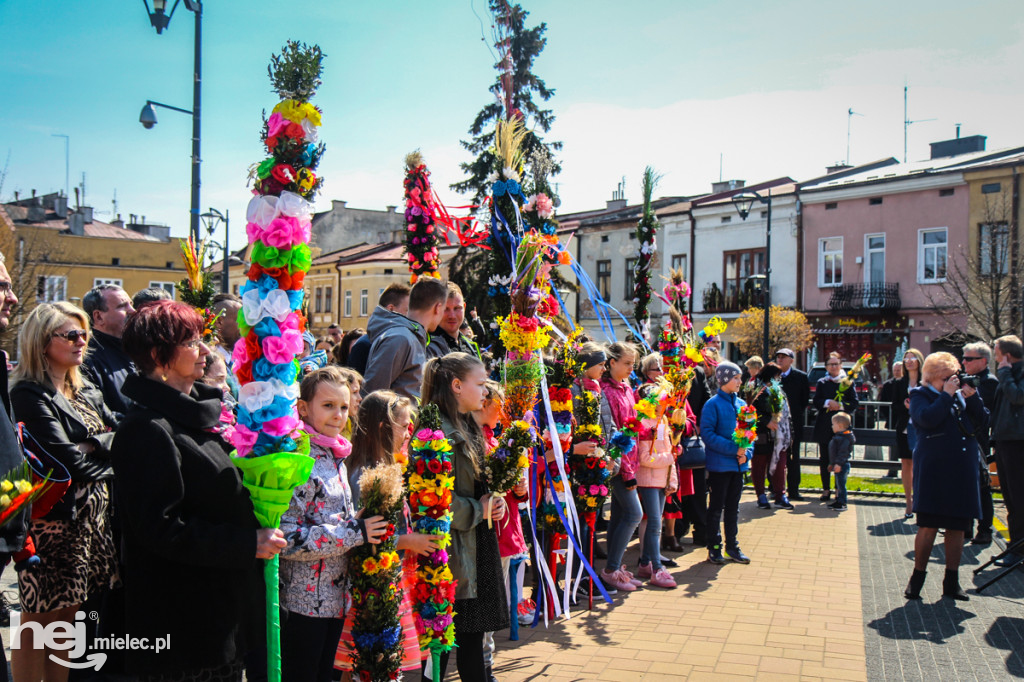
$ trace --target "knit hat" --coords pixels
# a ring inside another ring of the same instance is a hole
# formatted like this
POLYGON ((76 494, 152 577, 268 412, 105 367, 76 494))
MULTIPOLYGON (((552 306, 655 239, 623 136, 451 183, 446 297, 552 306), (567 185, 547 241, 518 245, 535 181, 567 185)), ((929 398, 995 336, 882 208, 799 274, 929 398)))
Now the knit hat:
POLYGON ((715 376, 719 386, 721 386, 727 383, 737 376, 742 374, 740 368, 734 363, 727 361, 721 361, 717 366, 715 370, 715 376))

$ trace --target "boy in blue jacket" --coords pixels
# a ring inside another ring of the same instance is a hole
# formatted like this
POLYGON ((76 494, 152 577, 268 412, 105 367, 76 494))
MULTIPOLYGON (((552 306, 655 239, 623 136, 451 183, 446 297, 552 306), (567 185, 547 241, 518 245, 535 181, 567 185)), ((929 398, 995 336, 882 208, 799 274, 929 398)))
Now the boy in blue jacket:
POLYGON ((749 460, 753 448, 741 448, 733 441, 739 410, 746 404, 737 394, 742 382, 741 368, 730 362, 722 362, 716 367, 715 374, 719 387, 718 393, 706 403, 701 414, 700 435, 705 445, 706 465, 710 495, 707 516, 707 528, 709 543, 708 561, 714 564, 724 564, 727 558, 738 563, 749 564, 750 560, 739 548, 737 538, 739 505, 743 484, 743 473, 749 470, 749 460), (723 558, 720 522, 723 511, 726 541, 725 555, 723 558))

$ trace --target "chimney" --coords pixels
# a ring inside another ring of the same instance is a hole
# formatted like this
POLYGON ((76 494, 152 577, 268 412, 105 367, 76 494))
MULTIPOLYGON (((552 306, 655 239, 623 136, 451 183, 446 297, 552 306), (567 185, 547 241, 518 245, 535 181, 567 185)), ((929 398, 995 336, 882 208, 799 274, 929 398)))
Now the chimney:
POLYGON ((67 206, 67 197, 62 194, 58 194, 55 198, 53 204, 54 211, 57 217, 61 219, 65 219, 68 213, 67 206))
POLYGON ((68 214, 67 223, 71 234, 80 236, 84 235, 84 225, 83 214, 78 211, 68 214))
POLYGON ((826 175, 830 175, 839 172, 852 168, 854 166, 844 163, 846 162, 838 162, 833 165, 826 167, 826 175))
POLYGON ((617 188, 614 192, 611 200, 606 201, 606 210, 619 210, 625 208, 627 204, 624 191, 625 187, 625 179, 617 185, 617 188))
POLYGON ((93 221, 93 207, 83 206, 80 210, 83 217, 84 224, 91 224, 93 221))
POLYGON ((15 205, 19 200, 19 196, 20 192, 17 190, 15 190, 14 193, 15 205))
POLYGON ((80 206, 80 189, 79 187, 75 187, 75 191, 76 201, 75 205, 76 209, 80 206))
POLYGON ((111 225, 121 228, 123 228, 125 224, 121 217, 121 214, 117 214, 115 219, 111 221, 111 225))
POLYGON ((336 211, 345 210, 347 202, 343 200, 332 200, 332 211, 336 211))
POLYGON ((953 139, 936 142, 930 144, 931 152, 930 159, 950 157, 976 152, 985 151, 987 136, 979 135, 964 137, 958 137, 953 139))
POLYGON ((745 187, 745 181, 733 179, 733 180, 713 182, 712 185, 712 193, 715 194, 722 192, 731 191, 745 187))
POLYGON ((45 221, 45 208, 34 203, 28 207, 27 206, 26 220, 31 223, 40 223, 45 221))
POLYGON ((388 213, 391 213, 396 211, 397 207, 396 205, 387 205, 386 209, 388 213))

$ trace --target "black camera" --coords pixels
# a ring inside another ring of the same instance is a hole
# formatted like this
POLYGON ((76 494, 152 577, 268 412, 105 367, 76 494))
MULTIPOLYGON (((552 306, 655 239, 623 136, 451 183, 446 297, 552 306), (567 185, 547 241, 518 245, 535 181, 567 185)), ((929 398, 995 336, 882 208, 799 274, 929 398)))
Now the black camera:
POLYGON ((957 376, 961 387, 969 386, 977 390, 980 385, 980 379, 975 375, 967 374, 960 371, 957 376))

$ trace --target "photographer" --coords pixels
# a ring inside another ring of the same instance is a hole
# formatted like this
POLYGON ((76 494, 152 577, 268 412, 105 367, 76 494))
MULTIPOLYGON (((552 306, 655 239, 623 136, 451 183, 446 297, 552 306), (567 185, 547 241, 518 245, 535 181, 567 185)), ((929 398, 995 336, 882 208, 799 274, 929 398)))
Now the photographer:
MULTIPOLYGON (((1024 348, 1018 335, 1002 336, 994 342, 994 351, 998 384, 993 404, 991 438, 994 445, 998 473, 1007 513, 1007 522, 1011 542, 1024 538, 1024 484, 1024 348)), ((998 563, 1002 565, 1011 565, 1020 559, 1020 555, 1009 555, 998 563)))
POLYGON ((978 451, 976 435, 988 428, 988 413, 974 387, 961 385, 958 374, 959 364, 951 353, 937 352, 927 356, 922 368, 923 385, 910 391, 910 418, 916 427, 918 440, 913 459, 913 509, 917 516, 918 529, 915 541, 914 570, 904 594, 907 599, 919 599, 925 579, 925 572, 938 530, 944 529, 945 575, 942 585, 942 596, 965 601, 969 598, 959 586, 958 573, 965 532, 980 514, 978 451))
MULTIPOLYGON (((992 349, 986 343, 972 343, 964 346, 961 364, 965 373, 970 381, 966 380, 961 382, 976 388, 986 408, 993 414, 995 395, 999 381, 989 373, 989 367, 992 357, 992 349)), ((991 543, 994 512, 990 478, 988 464, 991 453, 989 433, 987 429, 978 433, 980 477, 979 479, 982 513, 978 530, 970 543, 978 545, 986 545, 991 543)))

